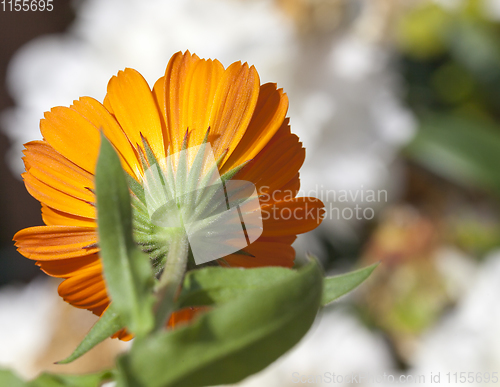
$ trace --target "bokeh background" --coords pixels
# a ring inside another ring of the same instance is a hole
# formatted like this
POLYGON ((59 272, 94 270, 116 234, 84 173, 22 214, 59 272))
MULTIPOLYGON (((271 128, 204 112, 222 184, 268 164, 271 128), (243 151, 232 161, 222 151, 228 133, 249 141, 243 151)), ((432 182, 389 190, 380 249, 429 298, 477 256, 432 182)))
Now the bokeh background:
POLYGON ((327 203, 327 218, 318 229, 300 239, 296 247, 299 257, 310 251, 316 254, 330 275, 381 261, 376 273, 359 289, 323 311, 313 329, 295 349, 261 373, 242 382, 241 386, 294 386, 292 374, 309 375, 325 374, 423 375, 431 385, 430 374, 450 372, 500 372, 500 74, 500 0, 92 0, 70 1, 56 0, 52 12, 0 12, 0 307, 0 366, 10 367, 27 378, 44 371, 87 372, 111 366, 113 356, 128 345, 109 339, 69 367, 52 364, 69 354, 95 321, 90 313, 67 306, 57 295, 58 281, 45 277, 32 262, 17 254, 11 238, 21 228, 42 224, 39 203, 28 195, 19 176, 22 171, 22 144, 40 137, 38 123, 44 112, 57 105, 66 106, 84 94, 103 100, 108 79, 119 70, 129 66, 141 72, 151 85, 161 76, 172 53, 188 49, 202 57, 218 58, 225 66, 240 59, 256 66, 263 82, 276 82, 289 94, 292 130, 299 135, 308 153, 301 172, 302 194, 320 197, 327 203))

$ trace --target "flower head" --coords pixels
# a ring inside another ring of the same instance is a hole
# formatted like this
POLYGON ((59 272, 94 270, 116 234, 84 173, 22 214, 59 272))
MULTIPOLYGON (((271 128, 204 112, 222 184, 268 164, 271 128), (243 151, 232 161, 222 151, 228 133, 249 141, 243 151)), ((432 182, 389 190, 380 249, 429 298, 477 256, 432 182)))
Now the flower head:
MULTIPOLYGON (((296 198, 299 188, 299 169, 304 161, 305 151, 297 137, 291 133, 286 115, 288 104, 287 96, 273 84, 260 84, 256 68, 237 62, 225 69, 218 60, 203 60, 188 52, 174 54, 164 74, 151 90, 144 78, 135 70, 125 69, 109 80, 106 96, 102 104, 91 97, 82 97, 69 107, 54 107, 39 124, 44 140, 27 143, 24 160, 26 171, 23 175, 27 190, 42 204, 42 217, 45 225, 21 230, 14 237, 20 253, 36 261, 43 271, 51 276, 65 278, 59 287, 59 293, 64 300, 79 308, 86 308, 100 316, 110 303, 103 278, 98 243, 94 187, 94 177, 100 142, 100 130, 113 145, 132 184, 144 188, 147 183, 148 154, 160 162, 181 151, 209 143, 220 176, 253 183, 258 192, 262 214, 262 234, 244 249, 216 261, 222 265, 245 267, 272 266, 292 267, 295 253, 291 245, 298 234, 313 230, 321 221, 323 204, 315 198, 296 198)), ((135 204, 134 209, 134 236, 139 246, 147 253, 158 272, 163 266, 169 239, 135 204)), ((173 313, 170 323, 189 318, 191 311, 173 313)))

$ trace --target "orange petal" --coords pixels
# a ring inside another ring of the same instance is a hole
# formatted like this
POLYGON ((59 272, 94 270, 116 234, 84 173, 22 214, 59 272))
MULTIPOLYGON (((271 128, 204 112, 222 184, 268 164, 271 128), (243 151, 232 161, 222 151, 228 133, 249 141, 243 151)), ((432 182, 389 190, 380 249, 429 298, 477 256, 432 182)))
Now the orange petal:
POLYGON ((103 105, 108 111, 112 116, 116 118, 110 102, 109 100, 109 96, 107 95, 106 95, 103 101, 103 105))
POLYGON ((96 220, 91 218, 86 218, 59 211, 46 205, 42 202, 42 218, 45 224, 49 226, 62 225, 72 226, 87 227, 97 227, 96 220))
POLYGON ((269 237, 262 235, 258 239, 258 241, 265 242, 271 242, 287 244, 288 245, 292 245, 295 240, 297 239, 297 235, 291 235, 275 236, 269 237))
POLYGON ((102 268, 99 264, 78 272, 61 283, 58 289, 59 295, 67 302, 76 307, 85 309, 94 310, 105 307, 109 304, 109 299, 106 292, 106 288, 104 280, 102 276, 102 268))
POLYGON ((108 84, 107 93, 107 97, 112 110, 120 125, 130 141, 135 146, 142 144, 141 134, 147 139, 152 150, 158 160, 163 160, 166 156, 160 116, 153 94, 144 78, 135 70, 127 68, 111 78, 108 84))
MULTIPOLYGON (((193 67, 200 59, 195 55, 191 55, 188 50, 184 55, 180 52, 173 55, 168 64, 165 72, 164 81, 163 113, 166 120, 169 136, 170 149, 172 154, 180 151, 184 136, 188 128, 181 127, 182 117, 182 112, 183 104, 185 100, 185 94, 189 93, 186 87, 186 79, 188 74, 193 67)), ((161 85, 158 85, 158 92, 161 92, 161 85)), ((158 100, 161 104, 161 96, 158 100)))
POLYGON ((261 206, 262 210, 263 226, 263 236, 267 237, 278 236, 282 236, 290 234, 296 235, 310 231, 317 227, 321 223, 324 213, 324 204, 318 199, 310 197, 303 197, 269 204, 261 206))
POLYGON ((29 174, 41 182, 56 190, 84 201, 94 201, 94 194, 90 191, 94 189, 93 175, 74 164, 57 152, 47 143, 43 141, 36 141, 25 144, 24 157, 26 168, 29 174))
MULTIPOLYGON (((227 149, 226 159, 231 154, 243 136, 249 124, 256 106, 259 93, 259 77, 254 67, 249 68, 247 64, 235 63, 224 71, 222 66, 218 61, 206 60, 201 60, 195 55, 191 55, 188 50, 185 54, 177 53, 171 58, 165 73, 165 112, 172 154, 180 151, 186 131, 190 129, 189 146, 199 145, 204 137, 206 130, 210 127, 210 139, 216 159, 227 149)), ((155 94, 161 94, 161 85, 157 82, 155 94)), ((156 97, 160 105, 162 97, 156 97)))
POLYGON ((69 226, 38 226, 24 229, 18 232, 14 237, 19 252, 26 257, 35 260, 55 260, 59 259, 80 257, 98 252, 96 230, 92 228, 69 226))
POLYGON ((91 255, 82 257, 66 259, 45 261, 37 261, 36 264, 47 274, 53 277, 62 278, 68 278, 74 276, 78 273, 90 268, 101 265, 98 254, 91 254, 91 255))
POLYGON ((96 211, 94 206, 90 203, 70 195, 64 193, 42 182, 29 173, 23 173, 22 175, 28 192, 34 197, 41 202, 60 211, 86 218, 96 218, 96 211))
POLYGON ((65 301, 70 302, 74 306, 78 308, 87 309, 93 309, 109 304, 109 300, 106 289, 103 283, 99 282, 85 289, 86 292, 82 291, 72 295, 66 296, 65 301))
POLYGON ((114 146, 121 160, 122 165, 127 172, 132 176, 138 177, 142 175, 142 168, 139 160, 136 151, 114 117, 109 112, 101 103, 94 99, 89 97, 83 97, 74 102, 71 108, 79 113, 94 125, 97 129, 101 129, 106 137, 114 146))
POLYGON ((224 158, 223 163, 227 160, 241 140, 247 129, 255 109, 257 103, 259 92, 259 77, 257 72, 253 66, 249 68, 246 63, 242 65, 240 62, 236 62, 227 68, 220 81, 214 97, 214 101, 210 117, 209 124, 211 129, 209 139, 212 145, 216 160, 227 150, 227 154, 224 158))
MULTIPOLYGON (((296 177, 301 166, 305 158, 305 151, 297 136, 291 133, 288 124, 288 120, 285 120, 278 131, 271 140, 258 155, 245 166, 233 179, 245 180, 253 182, 257 187, 259 194, 264 195, 272 195, 276 190, 280 190, 286 184, 296 177)), ((264 200, 269 202, 269 198, 264 200)), ((282 193, 275 193, 277 195, 282 193)))
POLYGON ((296 197, 300 189, 300 182, 299 173, 297 173, 291 180, 281 187, 272 192, 272 194, 268 196, 275 202, 279 201, 288 200, 296 197))
POLYGON ((256 107, 249 125, 244 135, 233 153, 224 165, 221 172, 223 173, 241 164, 246 161, 254 158, 264 147, 271 139, 282 125, 288 108, 288 99, 281 89, 277 90, 275 84, 268 83, 261 86, 256 107))
POLYGON ((221 63, 217 61, 207 60, 199 60, 190 66, 184 82, 184 90, 180 118, 180 122, 176 132, 181 140, 186 130, 189 128, 188 147, 195 146, 201 144, 206 134, 209 124, 210 114, 213 108, 214 98, 220 81, 224 73, 224 69, 221 63))
POLYGON ((205 307, 188 307, 177 311, 172 314, 167 324, 169 328, 174 328, 180 324, 189 322, 194 318, 201 313, 210 309, 211 308, 205 307))
POLYGON ((163 76, 156 81, 153 87, 153 96, 155 100, 157 108, 160 113, 160 118, 164 140, 164 146, 167 150, 169 146, 169 136, 167 126, 167 121, 165 113, 165 77, 163 76))
POLYGON ((270 266, 293 267, 295 256, 295 251, 290 244, 284 243, 257 240, 243 250, 253 255, 253 257, 235 254, 225 257, 225 261, 234 267, 263 267, 270 266))
POLYGON ((75 110, 65 107, 56 107, 45 113, 45 119, 41 119, 40 126, 41 132, 45 140, 58 152, 72 162, 90 173, 94 174, 100 143, 100 137, 99 130, 90 122, 75 110))
POLYGON ((120 340, 125 341, 129 341, 135 337, 126 330, 127 329, 122 329, 113 335, 112 338, 117 338, 120 340))

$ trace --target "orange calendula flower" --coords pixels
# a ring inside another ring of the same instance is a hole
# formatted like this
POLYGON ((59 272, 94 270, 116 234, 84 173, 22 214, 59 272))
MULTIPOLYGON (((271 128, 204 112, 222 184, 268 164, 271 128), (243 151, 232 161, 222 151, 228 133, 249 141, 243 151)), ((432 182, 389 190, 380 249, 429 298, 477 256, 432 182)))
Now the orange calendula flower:
MULTIPOLYGON (((26 228, 14 236, 18 249, 25 257, 35 260, 44 272, 51 276, 64 279, 58 290, 61 297, 73 306, 90 310, 100 316, 110 303, 102 273, 98 243, 94 186, 94 176, 100 144, 100 129, 110 141, 119 155, 124 170, 139 183, 143 185, 145 172, 141 160, 146 142, 158 161, 181 150, 183 144, 192 147, 202 144, 208 131, 208 138, 221 175, 232 170, 238 170, 233 179, 253 182, 260 196, 263 225, 262 235, 242 252, 225 256, 221 264, 239 267, 278 266, 291 267, 296 255, 292 245, 297 235, 314 229, 321 221, 323 204, 315 198, 296 198, 299 188, 299 170, 304 160, 305 151, 297 137, 291 133, 287 118, 288 98, 274 83, 261 84, 256 69, 238 61, 225 69, 218 60, 203 60, 187 52, 174 54, 164 74, 151 90, 144 78, 135 70, 126 69, 110 79, 103 104, 90 97, 82 97, 69 107, 56 107, 46 114, 40 125, 44 140, 25 143, 24 159, 26 170, 23 176, 27 190, 41 203, 44 226, 26 228)), ((164 241, 157 237, 152 246, 141 247, 157 263, 164 241)), ((172 314, 170 324, 190 318, 190 310, 172 314)), ((133 230, 138 236, 143 230, 133 230)))

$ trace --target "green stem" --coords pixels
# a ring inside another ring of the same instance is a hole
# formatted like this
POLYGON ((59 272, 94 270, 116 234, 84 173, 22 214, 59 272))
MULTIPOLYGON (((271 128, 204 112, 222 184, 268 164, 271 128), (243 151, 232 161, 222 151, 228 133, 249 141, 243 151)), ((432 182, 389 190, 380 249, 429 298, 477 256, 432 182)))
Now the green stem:
POLYGON ((187 266, 188 259, 189 245, 186 234, 183 230, 173 237, 169 249, 165 266, 158 285, 157 292, 158 301, 156 307, 155 330, 158 331, 164 328, 166 323, 174 310, 175 300, 178 291, 183 281, 187 266))

